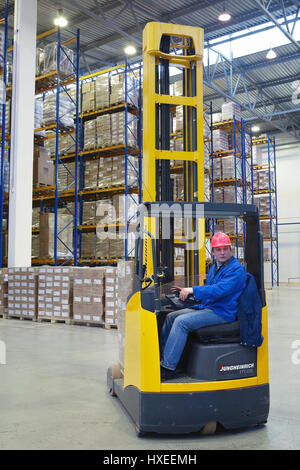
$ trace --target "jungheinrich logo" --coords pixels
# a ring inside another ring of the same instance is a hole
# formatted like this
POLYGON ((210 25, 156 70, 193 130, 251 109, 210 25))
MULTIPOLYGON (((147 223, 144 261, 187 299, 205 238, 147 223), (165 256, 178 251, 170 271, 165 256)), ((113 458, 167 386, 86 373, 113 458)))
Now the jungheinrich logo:
POLYGON ((228 365, 221 365, 219 371, 222 372, 235 371, 242 370, 253 369, 254 367, 254 363, 246 363, 246 364, 228 365))

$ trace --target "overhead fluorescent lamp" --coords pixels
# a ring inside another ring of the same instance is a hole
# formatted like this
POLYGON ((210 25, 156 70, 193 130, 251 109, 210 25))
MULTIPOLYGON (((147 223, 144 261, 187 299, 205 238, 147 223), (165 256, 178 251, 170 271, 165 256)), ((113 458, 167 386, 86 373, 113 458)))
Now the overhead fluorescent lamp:
POLYGON ((260 131, 260 127, 256 125, 255 124, 252 128, 252 131, 255 132, 259 132, 260 131))
POLYGON ((54 22, 55 26, 62 27, 63 27, 67 26, 68 22, 64 15, 63 14, 63 10, 61 9, 58 10, 58 14, 57 16, 54 20, 54 22))
POLYGON ((270 48, 266 56, 267 59, 271 60, 276 58, 277 56, 276 52, 271 48, 270 48))
POLYGON ((124 51, 126 54, 127 55, 134 55, 136 52, 136 48, 134 46, 128 45, 130 46, 125 47, 124 51))

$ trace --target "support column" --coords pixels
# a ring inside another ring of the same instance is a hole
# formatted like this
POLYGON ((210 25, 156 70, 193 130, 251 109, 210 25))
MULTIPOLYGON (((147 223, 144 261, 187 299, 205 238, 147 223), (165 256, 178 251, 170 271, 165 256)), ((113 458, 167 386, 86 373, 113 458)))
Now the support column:
POLYGON ((14 42, 13 61, 12 106, 11 139, 10 182, 9 209, 8 254, 8 267, 25 267, 31 265, 32 216, 33 155, 34 147, 34 115, 35 81, 36 39, 37 13, 37 0, 15 0, 14 42))

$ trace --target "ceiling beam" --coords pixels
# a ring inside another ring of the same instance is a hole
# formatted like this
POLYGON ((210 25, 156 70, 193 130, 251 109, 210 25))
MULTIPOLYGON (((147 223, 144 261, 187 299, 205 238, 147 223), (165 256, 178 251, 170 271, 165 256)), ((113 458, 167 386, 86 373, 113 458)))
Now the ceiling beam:
POLYGON ((262 1, 258 0, 254 0, 254 1, 258 6, 265 14, 277 27, 289 40, 292 43, 300 50, 300 45, 294 38, 287 29, 286 29, 279 23, 275 17, 270 11, 264 4, 262 1))

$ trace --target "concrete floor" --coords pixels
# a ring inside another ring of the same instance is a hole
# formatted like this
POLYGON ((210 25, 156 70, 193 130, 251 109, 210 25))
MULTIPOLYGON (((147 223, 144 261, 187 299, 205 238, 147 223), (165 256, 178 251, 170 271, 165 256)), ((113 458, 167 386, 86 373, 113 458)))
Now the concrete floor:
POLYGON ((264 426, 237 432, 226 432, 211 436, 188 435, 172 436, 151 435, 144 438, 137 438, 133 425, 121 407, 119 400, 108 395, 106 385, 106 369, 118 357, 117 340, 117 330, 13 320, 0 319, 0 340, 5 341, 7 350, 7 364, 0 367, 0 449, 119 449, 176 450, 233 449, 300 449, 300 319, 299 315, 300 287, 281 287, 267 292, 269 312, 271 406, 268 424, 264 426), (294 341, 298 341, 297 349, 293 349, 294 341))

